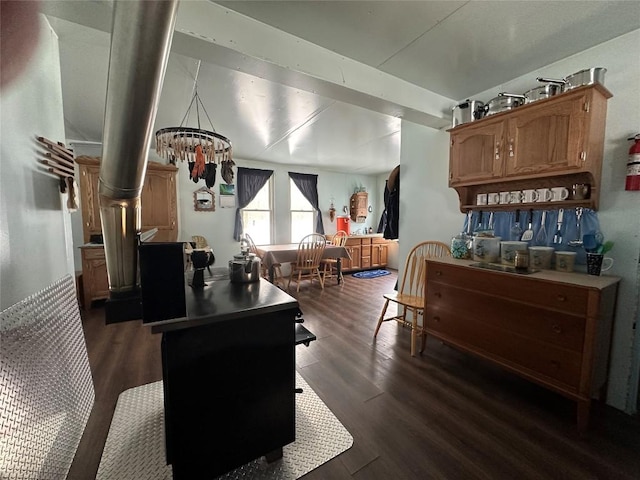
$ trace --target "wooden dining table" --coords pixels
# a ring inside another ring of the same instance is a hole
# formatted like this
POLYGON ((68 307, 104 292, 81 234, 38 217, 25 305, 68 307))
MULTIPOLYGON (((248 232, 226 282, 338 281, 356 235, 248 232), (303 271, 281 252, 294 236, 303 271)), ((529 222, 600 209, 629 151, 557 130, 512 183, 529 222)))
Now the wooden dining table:
MULTIPOLYGON (((260 245, 256 246, 257 252, 263 263, 268 269, 269 275, 269 279, 273 284, 274 278, 274 265, 278 264, 295 262, 297 258, 297 254, 299 245, 297 242, 292 244, 260 245)), ((339 285, 341 281, 341 258, 351 258, 349 253, 345 247, 329 244, 327 244, 322 257, 324 259, 333 258, 337 259, 337 280, 339 285)))

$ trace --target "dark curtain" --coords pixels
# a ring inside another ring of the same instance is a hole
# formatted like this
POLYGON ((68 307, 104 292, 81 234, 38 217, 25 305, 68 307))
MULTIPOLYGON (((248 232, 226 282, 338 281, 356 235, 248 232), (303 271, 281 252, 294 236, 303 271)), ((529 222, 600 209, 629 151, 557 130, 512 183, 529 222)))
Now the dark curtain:
POLYGON ((271 170, 266 170, 238 167, 236 184, 237 186, 237 197, 238 207, 236 211, 234 234, 234 239, 240 242, 243 231, 241 209, 245 208, 255 197, 260 190, 266 183, 274 172, 271 170))
POLYGON ((387 185, 389 192, 388 200, 385 205, 387 213, 387 223, 384 230, 383 237, 386 239, 397 239, 399 235, 399 211, 400 189, 400 182, 399 167, 396 167, 390 176, 390 178, 387 185))
POLYGON ((319 208, 319 203, 317 187, 317 175, 309 174, 305 174, 289 172, 289 175, 303 195, 310 203, 317 213, 316 229, 314 233, 319 233, 324 234, 324 230, 321 212, 319 208))
POLYGON ((388 189, 388 179, 385 184, 383 195, 384 201, 384 209, 381 216, 377 229, 377 233, 383 233, 386 226, 387 220, 387 209, 386 209, 388 201, 389 194, 388 189))

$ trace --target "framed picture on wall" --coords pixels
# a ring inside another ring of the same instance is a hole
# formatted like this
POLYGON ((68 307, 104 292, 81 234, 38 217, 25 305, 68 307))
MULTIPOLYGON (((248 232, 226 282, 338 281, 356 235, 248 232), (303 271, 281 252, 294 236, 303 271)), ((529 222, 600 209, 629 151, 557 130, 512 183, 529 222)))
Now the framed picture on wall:
POLYGON ((220 188, 220 208, 235 208, 235 184, 228 184, 220 183, 219 190, 220 188))

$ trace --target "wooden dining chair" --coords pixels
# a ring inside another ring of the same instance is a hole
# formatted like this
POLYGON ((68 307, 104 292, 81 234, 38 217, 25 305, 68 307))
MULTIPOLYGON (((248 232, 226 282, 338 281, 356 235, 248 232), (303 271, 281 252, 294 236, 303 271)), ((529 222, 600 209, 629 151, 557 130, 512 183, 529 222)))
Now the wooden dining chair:
MULTIPOLYGON (((262 257, 260 257, 257 247, 251 236, 245 232, 244 237, 249 244, 249 252, 254 254, 260 258, 261 262, 261 276, 268 280, 269 278, 269 270, 265 264, 262 257)), ((283 287, 284 285, 283 277, 280 263, 274 263, 273 266, 274 271, 273 284, 278 285, 282 282, 283 287)))
MULTIPOLYGON (((323 275, 323 279, 332 278, 337 275, 337 268, 338 258, 326 258, 321 261, 323 275)), ((332 245, 341 246, 345 246, 348 236, 346 232, 340 229, 333 237, 331 243, 332 245)), ((344 286, 344 281, 343 276, 341 271, 339 277, 339 282, 344 286)))
POLYGON ((324 289, 324 281, 320 273, 320 262, 322 258, 326 244, 326 237, 321 234, 314 233, 306 236, 299 243, 298 248, 296 262, 291 264, 291 271, 287 288, 289 289, 292 280, 296 279, 297 285, 296 291, 299 292, 301 279, 309 279, 312 285, 314 276, 318 278, 322 289, 324 289))
POLYGON ((402 325, 411 327, 411 356, 415 356, 415 344, 418 335, 422 335, 422 344, 420 352, 423 351, 426 338, 423 334, 422 325, 418 325, 418 316, 423 314, 425 303, 424 289, 425 285, 425 273, 426 267, 425 260, 429 258, 450 256, 451 252, 447 245, 438 241, 426 241, 415 245, 407 256, 400 288, 397 292, 383 294, 385 302, 374 333, 374 339, 376 338, 381 325, 384 321, 395 320, 402 325), (384 319, 390 301, 398 305, 397 315, 384 319))

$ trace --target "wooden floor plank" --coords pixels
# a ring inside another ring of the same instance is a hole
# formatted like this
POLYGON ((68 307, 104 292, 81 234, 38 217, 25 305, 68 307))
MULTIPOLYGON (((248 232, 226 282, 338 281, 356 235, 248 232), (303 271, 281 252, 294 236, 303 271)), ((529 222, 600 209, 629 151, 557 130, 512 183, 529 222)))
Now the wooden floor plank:
MULTIPOLYGON (((357 279, 347 274, 344 286, 327 285, 325 289, 304 287, 293 295, 299 300, 307 328, 319 338, 308 347, 296 346, 296 363, 298 371, 352 434, 354 447, 308 474, 307 479, 459 479, 591 479, 640 479, 640 421, 601 403, 594 404, 590 431, 578 436, 575 425, 575 403, 429 337, 423 356, 410 357, 410 331, 392 322, 385 322, 374 342, 373 332, 383 304, 382 294, 394 290, 396 274, 391 275, 370 279, 357 279)), ((99 306, 83 314, 83 323, 96 391, 96 403, 68 478, 84 480, 95 476, 117 398, 123 390, 161 379, 160 338, 138 322, 105 326, 103 308, 99 306)))

